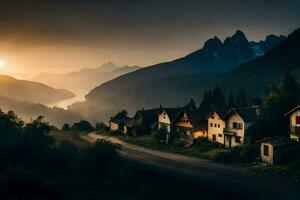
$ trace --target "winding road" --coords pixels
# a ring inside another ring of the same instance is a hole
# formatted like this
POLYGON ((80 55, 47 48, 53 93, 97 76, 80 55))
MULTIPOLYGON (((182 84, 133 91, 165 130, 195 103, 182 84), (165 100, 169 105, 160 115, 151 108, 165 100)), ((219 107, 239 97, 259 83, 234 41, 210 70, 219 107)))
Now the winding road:
POLYGON ((300 184, 295 180, 279 177, 269 176, 264 174, 256 173, 247 169, 230 165, 226 165, 203 159, 155 150, 151 150, 146 148, 124 142, 115 137, 100 135, 94 132, 85 135, 81 137, 90 142, 95 142, 96 140, 103 139, 107 140, 113 143, 121 145, 120 153, 124 156, 130 159, 162 168, 175 173, 179 176, 186 177, 186 176, 194 181, 216 189, 216 191, 228 191, 241 196, 247 199, 283 199, 300 200, 300 184))

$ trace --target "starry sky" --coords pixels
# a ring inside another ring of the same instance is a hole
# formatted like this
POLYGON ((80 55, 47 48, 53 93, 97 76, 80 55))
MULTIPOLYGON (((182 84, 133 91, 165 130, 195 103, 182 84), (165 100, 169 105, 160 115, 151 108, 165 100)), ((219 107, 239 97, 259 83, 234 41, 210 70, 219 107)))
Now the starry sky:
POLYGON ((121 66, 128 65, 135 65, 146 66, 180 57, 202 47, 203 43, 209 38, 217 36, 221 39, 233 34, 237 29, 242 30, 250 40, 260 40, 270 33, 287 35, 300 26, 300 0, 294 0, 164 0, 35 0, 0 0, 0 60, 5 61, 6 65, 0 72, 13 74, 17 76, 31 76, 41 72, 55 72, 62 73, 86 67, 96 67, 105 62, 111 61, 121 66))

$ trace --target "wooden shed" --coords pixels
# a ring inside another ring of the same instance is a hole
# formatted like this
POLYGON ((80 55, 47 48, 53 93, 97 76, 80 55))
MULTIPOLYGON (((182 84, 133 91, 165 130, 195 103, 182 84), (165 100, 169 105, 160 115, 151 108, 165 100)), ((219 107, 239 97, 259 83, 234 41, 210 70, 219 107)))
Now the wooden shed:
POLYGON ((271 165, 282 162, 288 159, 289 158, 289 154, 294 144, 295 146, 295 141, 292 140, 286 137, 280 136, 275 136, 275 137, 264 139, 260 141, 260 157, 262 162, 271 165))

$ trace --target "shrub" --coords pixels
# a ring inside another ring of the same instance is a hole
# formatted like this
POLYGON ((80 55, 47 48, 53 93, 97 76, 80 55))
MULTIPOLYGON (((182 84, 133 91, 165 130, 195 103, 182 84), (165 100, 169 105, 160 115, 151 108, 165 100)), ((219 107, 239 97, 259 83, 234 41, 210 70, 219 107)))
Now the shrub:
POLYGON ((90 146, 82 152, 82 159, 80 162, 81 166, 80 167, 80 172, 86 174, 86 173, 93 176, 96 175, 107 175, 120 166, 121 158, 117 151, 118 146, 111 143, 111 142, 104 140, 98 140, 96 143, 90 146))
POLYGON ((110 130, 109 129, 107 125, 106 127, 106 124, 102 122, 97 122, 95 128, 97 131, 101 131, 102 132, 110 130))
POLYGON ((227 152, 221 152, 217 155, 216 155, 215 159, 219 161, 225 162, 238 163, 250 163, 256 161, 259 156, 259 144, 255 144, 251 145, 244 145, 235 147, 231 149, 227 152))
POLYGON ((166 129, 159 129, 154 131, 153 130, 153 134, 155 139, 157 143, 162 143, 166 142, 167 138, 168 133, 169 134, 166 129))
POLYGON ((94 129, 91 124, 87 121, 86 120, 82 120, 78 122, 73 124, 71 128, 72 130, 82 132, 91 131, 95 130, 94 129))
POLYGON ((66 123, 65 123, 62 128, 62 131, 70 131, 71 129, 70 125, 66 123))

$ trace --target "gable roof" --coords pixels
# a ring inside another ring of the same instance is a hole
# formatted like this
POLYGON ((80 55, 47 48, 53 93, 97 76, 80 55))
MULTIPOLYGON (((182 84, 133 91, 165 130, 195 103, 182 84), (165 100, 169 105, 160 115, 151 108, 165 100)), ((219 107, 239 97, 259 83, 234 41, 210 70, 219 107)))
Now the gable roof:
POLYGON ((297 110, 299 110, 300 109, 300 105, 297 106, 285 114, 284 115, 284 116, 288 116, 289 115, 297 110))
POLYGON ((184 109, 182 108, 162 108, 162 109, 159 114, 160 114, 164 111, 165 111, 170 119, 171 124, 172 123, 176 120, 179 115, 184 109))
POLYGON ((157 120, 157 116, 161 109, 160 108, 156 108, 154 109, 143 110, 139 110, 138 109, 137 114, 142 118, 143 122, 148 122, 153 120, 157 120))
POLYGON ((240 116, 245 122, 249 122, 257 120, 257 119, 259 115, 257 112, 258 107, 256 106, 252 106, 250 107, 234 108, 232 108, 226 116, 225 119, 227 120, 232 114, 236 114, 240 116))
POLYGON ((279 147, 286 146, 292 144, 296 144, 296 141, 295 141, 283 136, 275 136, 275 137, 263 139, 258 142, 263 143, 268 143, 273 145, 273 147, 279 147))
POLYGON ((128 116, 121 112, 118 113, 118 114, 113 117, 112 116, 110 121, 115 123, 117 124, 121 124, 127 122, 130 118, 128 116))
POLYGON ((187 117, 188 115, 188 120, 190 121, 194 128, 207 128, 208 124, 207 122, 208 118, 207 118, 210 113, 211 113, 212 109, 210 107, 209 109, 205 109, 197 110, 186 111, 187 117))
POLYGON ((207 117, 208 118, 215 113, 223 120, 225 119, 228 113, 228 110, 220 110, 214 107, 213 107, 207 117))

